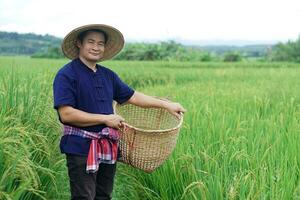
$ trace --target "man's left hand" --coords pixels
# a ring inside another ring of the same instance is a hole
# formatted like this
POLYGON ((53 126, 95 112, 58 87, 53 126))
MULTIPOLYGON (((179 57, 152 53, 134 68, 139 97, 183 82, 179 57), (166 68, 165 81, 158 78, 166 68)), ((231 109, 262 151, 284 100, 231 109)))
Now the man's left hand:
POLYGON ((182 107, 182 105, 178 103, 174 102, 166 102, 165 108, 167 109, 169 113, 173 114, 176 118, 180 119, 182 114, 186 112, 186 109, 182 107))

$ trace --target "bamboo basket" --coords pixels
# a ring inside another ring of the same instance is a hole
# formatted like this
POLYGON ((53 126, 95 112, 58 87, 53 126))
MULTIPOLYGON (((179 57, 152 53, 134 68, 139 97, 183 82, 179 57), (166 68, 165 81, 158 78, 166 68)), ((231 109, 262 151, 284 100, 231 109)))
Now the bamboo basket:
POLYGON ((121 116, 125 119, 125 126, 121 131, 119 145, 121 153, 120 161, 124 163, 147 172, 151 172, 163 164, 163 163, 170 155, 175 148, 178 136, 183 120, 183 116, 179 120, 165 109, 157 108, 143 108, 129 104, 123 105, 115 104, 115 113, 121 116))

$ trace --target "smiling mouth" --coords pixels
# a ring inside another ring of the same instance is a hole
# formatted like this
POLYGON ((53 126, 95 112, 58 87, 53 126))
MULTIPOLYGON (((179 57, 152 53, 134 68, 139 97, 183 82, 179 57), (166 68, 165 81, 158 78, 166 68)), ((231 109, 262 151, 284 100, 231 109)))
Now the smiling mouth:
POLYGON ((100 53, 89 53, 94 56, 98 56, 102 54, 100 53))

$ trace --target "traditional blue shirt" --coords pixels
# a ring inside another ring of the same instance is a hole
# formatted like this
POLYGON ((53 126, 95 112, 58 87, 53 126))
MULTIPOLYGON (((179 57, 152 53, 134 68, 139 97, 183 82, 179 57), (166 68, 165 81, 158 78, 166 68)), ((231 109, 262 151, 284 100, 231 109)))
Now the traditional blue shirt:
MULTIPOLYGON (((85 112, 97 114, 113 114, 112 102, 114 100, 121 104, 127 101, 133 94, 135 90, 132 89, 121 80, 115 72, 98 64, 96 65, 97 71, 95 72, 89 68, 79 59, 75 59, 67 64, 59 70, 55 77, 53 85, 54 103, 54 108, 57 109, 61 106, 67 105, 85 112)), ((88 153, 91 140, 77 136, 71 135, 66 135, 61 137, 60 148, 62 153, 66 153, 80 155, 87 155, 88 153)), ((107 125, 103 124, 92 126, 80 128, 87 131, 100 132, 107 125)))

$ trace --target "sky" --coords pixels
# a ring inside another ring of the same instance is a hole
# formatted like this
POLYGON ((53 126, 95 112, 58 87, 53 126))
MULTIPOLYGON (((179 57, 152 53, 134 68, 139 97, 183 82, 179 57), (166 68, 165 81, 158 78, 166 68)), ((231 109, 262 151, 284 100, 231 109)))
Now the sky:
POLYGON ((296 40, 300 34, 300 0, 179 0, 95 0, 0 0, 0 31, 10 31, 22 33, 26 33, 49 34, 63 38, 71 30, 79 26, 92 23, 107 24, 115 27, 122 32, 126 40, 136 41, 167 40, 191 41, 212 40, 237 40, 260 41, 279 41, 296 40))

